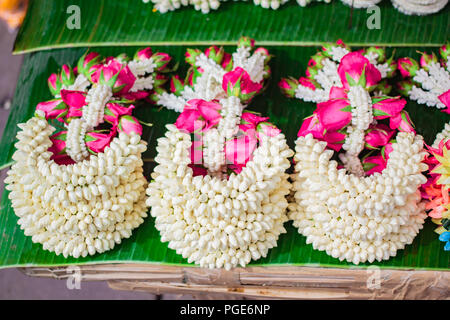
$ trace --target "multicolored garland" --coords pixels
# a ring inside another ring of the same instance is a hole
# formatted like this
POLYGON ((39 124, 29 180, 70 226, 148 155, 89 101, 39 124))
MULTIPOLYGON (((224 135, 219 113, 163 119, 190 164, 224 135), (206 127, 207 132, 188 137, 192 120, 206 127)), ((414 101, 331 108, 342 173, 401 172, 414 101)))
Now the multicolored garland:
POLYGON ((121 239, 130 237, 133 229, 139 226, 147 215, 145 188, 147 183, 143 173, 141 154, 146 150, 146 143, 141 141, 142 127, 138 120, 132 116, 133 103, 151 97, 166 80, 162 74, 171 58, 165 53, 152 53, 150 47, 137 52, 133 60, 125 56, 102 58, 96 53, 85 54, 74 69, 64 64, 60 73, 51 75, 48 80, 49 87, 55 99, 37 104, 35 116, 24 124, 19 124, 18 140, 13 158, 16 162, 11 168, 5 181, 15 214, 20 218, 18 223, 34 242, 43 244, 44 249, 67 256, 83 257, 112 249, 121 239), (52 135, 61 124, 60 132, 52 135))
POLYGON ((427 183, 421 186, 422 196, 426 201, 426 208, 433 222, 439 226, 435 231, 440 235, 439 239, 446 243, 443 250, 450 251, 450 196, 449 192, 450 176, 450 124, 447 123, 443 131, 436 136, 436 139, 432 146, 428 148, 430 155, 426 157, 425 161, 429 166, 429 177, 427 183))
POLYGON ((425 104, 429 107, 435 107, 450 115, 450 56, 449 52, 450 46, 448 43, 440 48, 440 58, 434 53, 429 54, 423 53, 420 59, 420 64, 415 60, 408 57, 398 59, 398 68, 402 76, 405 80, 399 82, 397 86, 399 91, 404 95, 421 104, 425 104))
POLYGON ((287 145, 284 135, 264 117, 244 110, 255 95, 261 92, 265 80, 270 74, 268 63, 270 56, 267 50, 262 48, 254 49, 254 40, 246 38, 240 38, 236 52, 231 55, 224 52, 223 48, 211 47, 204 52, 188 49, 185 60, 192 66, 188 74, 186 84, 177 76, 172 78, 172 94, 163 94, 158 101, 167 108, 182 112, 174 125, 168 125, 165 137, 158 140, 156 166, 147 191, 149 198, 147 204, 151 206, 156 228, 160 231, 161 239, 185 258, 204 267, 229 269, 238 265, 244 266, 250 262, 266 256, 269 249, 275 247, 279 235, 286 232, 283 225, 287 220, 286 210, 288 203, 285 197, 291 189, 286 170, 290 165, 288 158, 294 154, 287 145))
POLYGON ((296 141, 295 172, 292 176, 295 201, 289 205, 290 217, 300 232, 307 237, 307 243, 312 243, 315 249, 326 251, 331 256, 357 264, 361 262, 388 259, 407 244, 411 243, 421 228, 426 216, 418 188, 427 180, 421 173, 428 167, 421 162, 425 156, 422 137, 415 134, 412 124, 404 108, 406 101, 397 97, 379 96, 377 90, 382 80, 395 70, 393 62, 380 64, 384 59, 384 51, 380 48, 370 48, 365 51, 352 52, 339 41, 338 45, 324 46, 321 54, 315 55, 322 61, 315 76, 297 81, 293 78, 280 81, 281 89, 290 97, 295 96, 309 101, 315 97, 319 102, 313 115, 303 122, 296 141), (340 163, 331 159, 334 151, 339 152, 342 148, 345 152, 339 154, 340 163), (321 95, 314 97, 315 90, 320 90, 321 95), (328 79, 330 87, 326 86, 324 79, 328 79), (323 102, 328 91, 328 100, 323 102))

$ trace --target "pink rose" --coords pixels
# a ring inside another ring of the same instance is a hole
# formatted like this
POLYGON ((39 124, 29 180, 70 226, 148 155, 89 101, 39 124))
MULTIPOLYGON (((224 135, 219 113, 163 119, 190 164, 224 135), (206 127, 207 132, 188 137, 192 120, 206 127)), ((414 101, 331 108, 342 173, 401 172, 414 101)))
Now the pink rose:
POLYGON ((167 66, 171 60, 171 57, 166 53, 162 53, 158 52, 152 55, 152 57, 153 61, 156 66, 156 71, 163 71, 167 66))
POLYGON ((291 77, 287 78, 282 78, 278 85, 280 88, 282 93, 289 98, 294 98, 295 96, 295 92, 299 84, 299 83, 295 78, 291 77))
POLYGON ((118 128, 117 126, 117 128, 119 132, 123 132, 127 134, 131 134, 133 132, 139 135, 140 137, 142 134, 143 130, 142 126, 136 118, 130 115, 124 115, 119 118, 118 128))
POLYGON ((106 84, 112 88, 114 93, 120 95, 130 92, 129 91, 133 86, 135 82, 136 78, 135 77, 127 65, 122 65, 117 59, 113 58, 108 58, 106 64, 101 66, 92 74, 91 78, 94 83, 106 84))
POLYGON ((314 81, 314 80, 306 78, 307 77, 300 77, 298 81, 300 85, 301 85, 310 89, 315 90, 318 86, 317 82, 314 81))
POLYGON ((117 132, 117 127, 113 127, 110 131, 109 133, 92 132, 88 132, 85 137, 86 146, 90 152, 96 154, 104 152, 104 149, 109 146, 113 138, 116 136, 117 132))
POLYGON ((58 75, 54 73, 50 75, 50 76, 48 79, 48 84, 50 91, 51 92, 53 96, 58 96, 62 87, 62 83, 59 75, 58 75))
POLYGON ((399 114, 395 116, 390 118, 390 123, 389 125, 391 129, 398 129, 399 131, 406 132, 411 132, 415 133, 414 127, 408 113, 404 110, 402 110, 399 114))
POLYGON ((342 83, 345 89, 347 89, 351 86, 360 85, 366 88, 372 87, 378 83, 381 79, 381 74, 377 68, 369 62, 370 61, 358 52, 350 52, 342 58, 338 68, 338 73, 342 83))
POLYGON ((78 118, 82 116, 82 108, 87 104, 85 100, 86 99, 85 97, 86 93, 81 91, 66 90, 62 89, 64 90, 61 90, 61 97, 64 102, 69 108, 69 110, 67 116, 69 118, 78 118))
POLYGON ((91 52, 87 54, 84 54, 78 61, 77 68, 77 72, 81 74, 83 74, 87 77, 90 78, 90 73, 93 71, 91 70, 94 66, 99 64, 101 58, 99 54, 95 52, 91 52))
POLYGON ((450 114, 450 90, 449 90, 438 96, 438 99, 448 108, 441 110, 444 112, 448 114, 450 114))
POLYGON ((226 141, 225 146, 225 154, 226 160, 230 163, 237 165, 244 165, 250 160, 253 153, 256 148, 257 144, 257 140, 254 134, 245 134, 233 139, 226 141))
POLYGON ((364 172, 365 170, 366 175, 371 175, 377 172, 380 173, 386 168, 387 161, 380 155, 376 156, 371 156, 366 158, 362 161, 364 172))
POLYGON ((57 99, 48 101, 44 102, 40 102, 36 107, 36 110, 39 110, 44 112, 47 120, 50 119, 57 119, 60 121, 64 122, 69 110, 68 106, 60 99, 57 99))
POLYGON ((402 77, 406 78, 414 76, 418 70, 419 69, 419 65, 416 60, 413 59, 408 57, 403 57, 405 58, 399 58, 397 61, 398 70, 400 71, 402 77))
POLYGON ((297 135, 298 136, 305 136, 311 133, 314 138, 317 139, 323 139, 324 134, 325 130, 323 126, 319 121, 317 114, 318 113, 314 113, 312 116, 305 118, 297 135))
POLYGON ((365 139, 366 147, 370 149, 374 149, 385 145, 389 142, 395 133, 395 130, 391 130, 387 125, 383 124, 379 123, 381 124, 371 125, 369 128, 365 136, 365 139))
POLYGON ((204 100, 198 99, 189 100, 188 103, 184 108, 183 112, 179 116, 176 121, 175 126, 180 130, 184 130, 190 133, 198 131, 207 130, 212 127, 217 125, 222 117, 219 112, 221 108, 221 104, 214 102, 209 102, 204 100))
POLYGON ((246 111, 248 112, 242 112, 241 122, 239 126, 239 127, 241 131, 245 132, 249 130, 255 130, 259 123, 263 122, 269 119, 268 117, 262 117, 254 113, 246 111))
POLYGON ((104 115, 104 120, 109 123, 113 125, 118 125, 119 119, 121 116, 128 115, 132 115, 132 110, 136 107, 133 105, 128 106, 130 107, 122 106, 121 104, 117 103, 107 103, 105 108, 104 115))
POLYGON ((152 54, 152 49, 149 47, 142 49, 137 51, 134 58, 136 60, 146 60, 151 58, 152 54))
POLYGON ((351 109, 349 101, 342 99, 331 99, 331 100, 317 104, 317 110, 318 118, 325 130, 330 131, 337 131, 342 129, 346 127, 351 121, 352 116, 351 113, 351 109))
POLYGON ((226 73, 223 77, 222 87, 224 91, 226 91, 228 96, 236 96, 240 98, 244 103, 248 102, 262 89, 262 85, 258 83, 252 81, 249 75, 245 70, 240 67, 238 67, 230 72, 226 73))
POLYGON ((374 97, 372 100, 373 105, 373 109, 374 118, 378 120, 397 116, 404 108, 406 104, 406 100, 399 97, 392 98, 388 97, 374 97))

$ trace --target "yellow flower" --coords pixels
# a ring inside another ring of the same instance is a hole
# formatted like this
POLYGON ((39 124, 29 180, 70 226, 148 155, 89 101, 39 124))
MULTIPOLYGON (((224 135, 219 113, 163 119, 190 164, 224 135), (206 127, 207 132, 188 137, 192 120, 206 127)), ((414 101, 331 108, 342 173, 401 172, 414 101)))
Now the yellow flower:
POLYGON ((450 184, 450 153, 448 149, 444 145, 443 150, 443 155, 441 156, 436 154, 434 155, 436 159, 440 164, 435 168, 432 171, 432 173, 439 174, 441 175, 438 180, 437 183, 442 185, 446 185, 450 184))

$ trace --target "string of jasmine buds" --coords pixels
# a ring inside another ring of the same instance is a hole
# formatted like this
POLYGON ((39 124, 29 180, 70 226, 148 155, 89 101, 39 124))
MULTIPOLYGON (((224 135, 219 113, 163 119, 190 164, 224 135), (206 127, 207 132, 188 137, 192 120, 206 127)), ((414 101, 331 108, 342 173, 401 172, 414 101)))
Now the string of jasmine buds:
POLYGON ((81 119, 71 119, 73 120, 69 123, 66 138, 66 152, 73 160, 77 162, 81 161, 89 156, 89 152, 87 150, 85 142, 85 137, 87 130, 87 123, 81 119))
POLYGON ((351 123, 347 128, 347 134, 342 148, 347 152, 344 154, 340 154, 339 157, 348 171, 360 177, 365 175, 359 156, 360 152, 364 149, 365 139, 365 132, 374 121, 370 95, 362 86, 351 86, 347 94, 351 107, 352 118, 351 123))
POLYGON ((104 110, 106 105, 113 95, 111 87, 106 85, 98 84, 92 87, 88 92, 86 96, 86 101, 87 105, 83 106, 81 119, 86 123, 87 130, 90 130, 98 126, 99 124, 104 122, 104 110))

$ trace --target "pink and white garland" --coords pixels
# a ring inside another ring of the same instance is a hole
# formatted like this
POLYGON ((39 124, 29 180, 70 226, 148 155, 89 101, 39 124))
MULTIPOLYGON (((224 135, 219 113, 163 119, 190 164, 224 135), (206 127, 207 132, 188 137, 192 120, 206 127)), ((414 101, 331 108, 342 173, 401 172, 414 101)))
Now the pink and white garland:
POLYGON ((204 267, 229 269, 238 265, 244 266, 253 260, 266 256, 269 249, 275 246, 280 234, 286 232, 282 224, 287 220, 286 210, 288 203, 285 197, 289 192, 290 186, 285 170, 290 166, 289 157, 293 154, 287 145, 284 135, 263 116, 243 110, 253 97, 262 90, 264 80, 270 73, 267 64, 269 56, 267 50, 260 48, 253 51, 253 39, 243 38, 239 41, 237 51, 232 55, 226 54, 222 48, 211 47, 204 53, 198 50, 188 50, 187 60, 192 66, 186 86, 177 76, 172 78, 172 94, 164 94, 159 99, 159 103, 171 109, 182 111, 174 125, 168 125, 166 135, 158 140, 156 166, 147 191, 148 199, 147 204, 152 207, 151 215, 156 218, 155 225, 161 235, 161 239, 185 258, 204 267))
MULTIPOLYGON (((315 249, 326 251, 331 256, 357 264, 361 262, 388 259, 412 240, 421 228, 426 216, 418 188, 427 180, 421 173, 427 167, 422 161, 426 153, 423 149, 423 139, 415 133, 408 115, 404 109, 406 101, 397 97, 379 96, 374 92, 385 74, 363 54, 383 50, 376 48, 362 52, 346 52, 344 44, 334 47, 325 46, 323 51, 332 55, 344 54, 340 59, 335 72, 340 80, 334 79, 339 85, 326 89, 329 93, 328 100, 318 103, 313 115, 304 120, 296 140, 295 170, 293 176, 294 201, 290 205, 290 217, 300 232, 307 237, 307 243, 312 243, 315 249), (331 158, 334 151, 339 152, 342 148, 346 152, 338 154, 341 164, 331 158)), ((293 97, 298 86, 294 78, 280 82, 282 90, 293 97)))
POLYGON ((14 211, 19 218, 18 224, 34 242, 43 244, 44 249, 64 256, 83 257, 110 250, 124 238, 130 237, 133 229, 139 226, 147 215, 145 188, 147 183, 143 173, 143 162, 140 155, 146 150, 146 143, 141 141, 142 127, 138 120, 132 116, 135 102, 152 96, 165 79, 160 74, 166 67, 171 57, 161 53, 152 54, 151 48, 138 51, 132 60, 125 56, 102 58, 95 52, 84 55, 73 69, 65 64, 59 74, 52 74, 48 80, 49 87, 55 99, 37 104, 35 116, 25 123, 19 125, 17 150, 12 157, 15 161, 5 180, 14 211), (65 126, 54 135, 56 126, 65 126))

